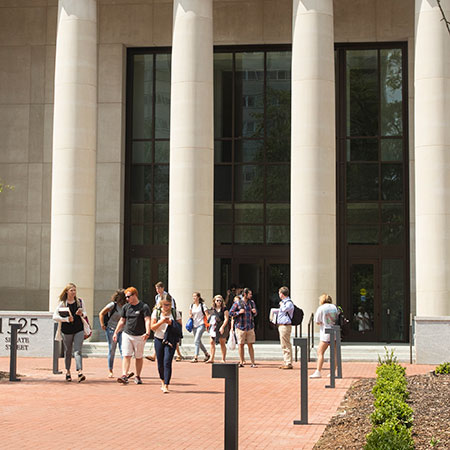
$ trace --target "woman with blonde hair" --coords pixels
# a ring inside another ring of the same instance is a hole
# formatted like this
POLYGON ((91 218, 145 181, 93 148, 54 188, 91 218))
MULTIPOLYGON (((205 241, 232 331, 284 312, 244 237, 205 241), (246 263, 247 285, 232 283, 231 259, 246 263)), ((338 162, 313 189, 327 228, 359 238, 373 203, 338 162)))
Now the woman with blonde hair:
POLYGON ((109 378, 113 378, 113 368, 115 355, 117 344, 118 344, 120 353, 122 356, 122 332, 117 334, 117 343, 113 339, 114 333, 122 314, 123 308, 126 302, 125 291, 124 289, 118 289, 112 296, 109 303, 99 312, 99 319, 101 327, 105 332, 108 344, 108 360, 109 378))
POLYGON ((315 323, 320 326, 320 342, 317 351, 317 369, 309 378, 321 378, 321 372, 324 361, 324 354, 330 343, 330 335, 325 333, 325 329, 335 325, 338 315, 338 309, 332 302, 332 298, 327 294, 322 294, 319 298, 320 305, 317 310, 315 316, 315 323))
POLYGON ((207 318, 206 313, 206 309, 204 305, 204 301, 201 297, 200 292, 193 292, 193 302, 190 307, 189 312, 189 317, 193 319, 193 331, 194 337, 195 353, 194 357, 191 362, 197 363, 200 350, 201 349, 205 355, 204 362, 206 362, 209 360, 210 356, 201 340, 202 336, 205 331, 205 323, 207 318))
POLYGON ((211 356, 207 363, 214 363, 216 344, 219 343, 221 348, 222 356, 222 363, 226 363, 226 342, 229 332, 229 312, 226 307, 223 297, 220 295, 216 295, 213 299, 213 303, 211 308, 208 312, 209 320, 211 324, 210 333, 211 338, 210 341, 211 356))
POLYGON ((62 336, 65 352, 65 362, 66 374, 65 378, 68 382, 72 381, 70 369, 71 368, 72 350, 74 356, 78 373, 78 382, 82 382, 86 379, 82 372, 82 357, 81 350, 84 339, 84 325, 81 317, 87 317, 83 301, 76 296, 76 284, 70 283, 63 289, 59 297, 60 302, 53 315, 53 319, 58 322, 62 336))

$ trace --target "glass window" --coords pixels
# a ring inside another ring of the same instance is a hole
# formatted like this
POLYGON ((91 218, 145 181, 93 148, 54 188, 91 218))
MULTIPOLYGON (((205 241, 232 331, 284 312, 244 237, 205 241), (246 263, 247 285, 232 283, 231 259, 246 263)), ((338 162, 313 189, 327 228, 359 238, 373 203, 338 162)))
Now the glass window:
POLYGON ((156 92, 155 99, 155 138, 170 138, 170 104, 171 82, 171 58, 170 54, 156 54, 155 71, 155 88, 156 92))
POLYGON ((235 137, 250 137, 255 138, 263 135, 264 129, 264 53, 260 52, 243 52, 235 54, 235 64, 236 70, 234 79, 235 83, 234 102, 235 100, 235 137), (247 98, 251 98, 250 103, 247 98))
POLYGON ((243 202, 254 201, 259 202, 263 200, 264 196, 264 166, 249 165, 235 166, 235 202, 243 202))
POLYGON ((163 203, 169 201, 169 165, 154 165, 155 198, 155 202, 163 203))
POLYGON ((269 244, 289 244, 290 240, 290 227, 283 225, 271 225, 266 227, 266 242, 269 244))
POLYGON ((290 198, 290 165, 266 165, 267 175, 267 193, 266 197, 268 201, 273 202, 288 202, 290 198))
POLYGON ((387 341, 399 341, 403 340, 405 336, 404 319, 405 283, 404 278, 404 263, 402 259, 382 259, 381 272, 382 281, 381 283, 382 287, 381 291, 382 303, 382 334, 381 338, 387 341))
POLYGON ((290 224, 290 203, 282 203, 274 204, 266 203, 266 222, 272 224, 290 224))
POLYGON ((235 243, 240 244, 260 244, 264 243, 264 226, 252 226, 236 225, 235 228, 235 243))
POLYGON ((381 168, 382 186, 381 185, 382 197, 383 200, 388 200, 397 201, 403 199, 403 169, 402 164, 383 164, 381 168))
POLYGON ((379 230, 378 225, 371 225, 347 225, 347 244, 372 245, 379 243, 379 230))
POLYGON ((347 136, 377 136, 379 127, 378 125, 379 111, 378 79, 378 55, 377 50, 352 50, 346 52, 347 116, 347 136))
POLYGON ((347 201, 357 201, 378 200, 378 189, 379 185, 378 164, 362 163, 353 163, 351 164, 347 164, 347 201))
POLYGON ((231 201, 232 197, 232 170, 231 166, 224 166, 216 165, 214 171, 214 197, 215 201, 221 202, 226 201, 231 201))
POLYGON ((215 203, 214 208, 214 219, 216 223, 233 223, 233 217, 232 204, 230 203, 215 203))
POLYGON ((170 151, 170 142, 168 141, 156 141, 155 144, 155 163, 169 163, 170 151))
POLYGON ((379 223, 379 215, 378 210, 379 206, 378 203, 347 203, 347 223, 351 224, 374 223, 379 223))
POLYGON ((133 138, 138 139, 151 138, 153 135, 152 131, 153 121, 153 109, 152 105, 153 91, 153 55, 134 55, 133 78, 133 138))
POLYGON ((402 74, 402 53, 400 49, 380 49, 380 56, 381 88, 381 134, 384 136, 401 136, 403 133, 402 108, 402 89, 403 85, 402 74))
POLYGON ((347 161, 378 161, 378 139, 347 139, 347 161))
POLYGON ((152 163, 153 156, 152 147, 152 142, 146 141, 148 142, 134 142, 132 148, 132 160, 133 164, 152 163))
POLYGON ((402 161, 403 157, 403 141, 400 139, 381 139, 381 161, 402 161))
POLYGON ((131 173, 131 201, 135 203, 147 203, 152 202, 152 166, 133 166, 131 173))
POLYGON ((232 131, 232 113, 233 107, 232 103, 233 95, 233 53, 214 53, 214 133, 216 138, 231 138, 233 134, 232 131))
POLYGON ((214 227, 214 240, 215 244, 219 245, 224 244, 231 244, 232 242, 232 226, 230 225, 217 225, 217 223, 214 227))
POLYGON ((236 162, 264 162, 264 141, 260 140, 235 140, 235 158, 236 162))
POLYGON ((218 141, 216 140, 214 144, 214 157, 215 163, 222 163, 220 162, 228 163, 232 161, 232 141, 228 140, 229 141, 218 141))
POLYGON ((257 204, 249 203, 243 203, 237 204, 236 202, 235 207, 235 223, 263 223, 264 216, 263 205, 262 203, 257 204))

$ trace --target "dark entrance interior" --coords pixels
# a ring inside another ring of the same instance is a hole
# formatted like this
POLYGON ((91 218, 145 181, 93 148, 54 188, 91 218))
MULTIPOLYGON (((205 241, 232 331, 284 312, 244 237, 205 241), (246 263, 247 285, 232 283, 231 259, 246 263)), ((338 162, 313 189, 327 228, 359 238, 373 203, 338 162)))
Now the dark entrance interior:
POLYGON ((409 315, 409 184, 408 164, 407 59, 406 44, 400 43, 338 45, 336 49, 337 127, 337 153, 338 277, 338 303, 342 305, 350 321, 351 329, 348 339, 352 341, 404 341, 408 339, 407 327, 409 315))
POLYGON ((290 268, 289 263, 286 259, 257 257, 243 257, 232 260, 224 259, 216 261, 221 265, 221 280, 217 280, 222 286, 217 286, 217 290, 221 292, 225 292, 234 284, 243 287, 247 287, 251 289, 253 293, 253 298, 259 311, 255 321, 255 327, 256 335, 258 340, 278 340, 279 338, 277 329, 268 322, 270 308, 279 306, 278 289, 282 286, 290 286, 290 268))

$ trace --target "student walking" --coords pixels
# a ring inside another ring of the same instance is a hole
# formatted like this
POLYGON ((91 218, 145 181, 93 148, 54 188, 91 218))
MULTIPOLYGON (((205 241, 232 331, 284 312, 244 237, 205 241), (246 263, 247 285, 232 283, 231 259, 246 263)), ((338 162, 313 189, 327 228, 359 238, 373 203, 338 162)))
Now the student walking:
POLYGON ((162 295, 159 307, 154 309, 151 316, 151 328, 154 332, 154 336, 155 348, 159 374, 161 382, 161 390, 165 393, 169 393, 169 386, 172 375, 172 363, 178 339, 177 333, 170 333, 170 328, 174 326, 172 322, 177 321, 181 328, 181 315, 172 306, 172 299, 169 293, 162 295), (171 339, 171 334, 176 336, 171 339))
POLYGON ((148 305, 140 301, 138 297, 138 290, 134 287, 130 287, 125 290, 125 296, 128 303, 123 307, 121 319, 119 321, 113 336, 113 341, 117 343, 118 335, 123 329, 122 342, 122 350, 123 354, 122 367, 122 376, 116 380, 124 384, 128 384, 129 378, 133 375, 129 373, 132 355, 135 355, 135 362, 136 374, 134 380, 136 384, 142 384, 141 374, 143 363, 144 346, 146 341, 150 335, 150 310, 148 305))
POLYGON ((292 318, 294 311, 294 305, 289 296, 289 290, 285 285, 279 289, 279 296, 280 300, 279 309, 277 320, 278 329, 283 356, 284 364, 278 368, 283 369, 293 369, 292 360, 292 346, 290 341, 292 326, 292 318))
POLYGON ((190 307, 189 313, 189 317, 193 319, 193 329, 195 349, 195 354, 193 360, 190 362, 197 363, 200 350, 201 349, 205 356, 204 361, 205 362, 209 361, 210 355, 201 340, 201 339, 206 327, 205 323, 207 318, 204 304, 204 301, 201 297, 200 293, 194 291, 193 296, 193 302, 190 307))
MULTIPOLYGON (((320 327, 320 342, 317 351, 317 369, 309 378, 321 378, 321 372, 324 361, 324 354, 330 343, 330 334, 325 334, 325 329, 334 325, 338 316, 338 309, 332 302, 332 298, 327 294, 322 294, 319 298, 320 305, 317 310, 315 316, 315 321, 320 327)), ((336 362, 336 368, 337 366, 337 360, 336 362)))
POLYGON ((60 302, 52 318, 59 323, 57 331, 61 333, 65 352, 65 363, 66 373, 65 378, 67 382, 72 382, 71 371, 72 350, 75 359, 76 367, 78 374, 78 382, 83 382, 86 378, 82 372, 82 355, 81 351, 84 338, 84 326, 82 318, 87 316, 83 301, 76 296, 77 289, 74 283, 68 283, 59 296, 60 302))
POLYGON ((213 300, 213 304, 210 310, 208 310, 209 320, 211 323, 210 335, 211 337, 210 342, 211 356, 207 363, 214 363, 216 347, 216 344, 220 344, 222 355, 222 363, 226 363, 226 340, 228 339, 229 331, 229 312, 225 306, 223 297, 220 295, 216 295, 213 300))
POLYGON ((99 312, 99 319, 101 327, 105 332, 108 344, 108 362, 109 378, 113 378, 113 369, 115 355, 117 344, 122 357, 122 332, 117 333, 117 342, 114 342, 113 338, 114 332, 121 317, 123 308, 126 303, 125 293, 124 289, 118 289, 112 296, 109 303, 99 312))

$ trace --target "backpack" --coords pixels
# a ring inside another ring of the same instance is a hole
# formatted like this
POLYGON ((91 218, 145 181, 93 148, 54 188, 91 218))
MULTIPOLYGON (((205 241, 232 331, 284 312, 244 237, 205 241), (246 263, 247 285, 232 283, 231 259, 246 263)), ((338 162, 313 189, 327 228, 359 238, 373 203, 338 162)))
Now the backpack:
POLYGON ((104 324, 106 328, 111 317, 117 309, 117 304, 118 303, 114 302, 114 305, 111 310, 106 313, 103 320, 104 320, 104 324))
POLYGON ((291 325, 296 326, 301 325, 304 315, 304 313, 302 309, 298 307, 293 303, 294 309, 291 320, 291 325))
POLYGON ((338 313, 337 317, 336 318, 335 325, 336 325, 340 326, 341 330, 341 335, 345 334, 347 330, 347 325, 349 324, 349 320, 346 318, 342 307, 337 305, 338 313))

